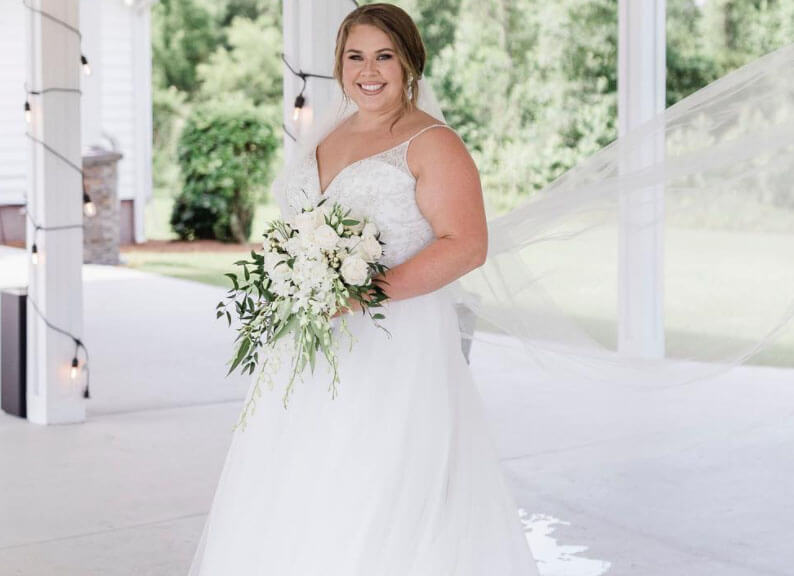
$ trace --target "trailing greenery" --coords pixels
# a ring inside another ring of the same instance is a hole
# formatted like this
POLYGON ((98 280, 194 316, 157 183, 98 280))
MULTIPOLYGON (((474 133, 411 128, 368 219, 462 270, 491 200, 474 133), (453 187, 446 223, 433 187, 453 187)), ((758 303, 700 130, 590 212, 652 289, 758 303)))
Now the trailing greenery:
POLYGON ((178 146, 178 158, 182 180, 182 189, 174 205, 170 222, 174 230, 181 239, 214 239, 244 243, 250 235, 255 206, 255 196, 268 180, 270 161, 280 141, 271 124, 262 112, 243 99, 204 102, 194 107, 182 130, 178 146))

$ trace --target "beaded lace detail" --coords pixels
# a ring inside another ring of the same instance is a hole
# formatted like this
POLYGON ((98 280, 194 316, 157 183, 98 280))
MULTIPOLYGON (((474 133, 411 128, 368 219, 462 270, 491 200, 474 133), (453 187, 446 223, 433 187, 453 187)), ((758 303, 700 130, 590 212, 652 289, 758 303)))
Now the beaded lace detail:
POLYGON ((385 244, 382 262, 391 268, 405 261, 433 241, 435 236, 429 223, 420 212, 415 199, 416 181, 407 164, 406 157, 408 148, 412 140, 432 127, 450 127, 444 124, 434 124, 423 129, 407 140, 391 148, 356 161, 341 169, 329 183, 325 192, 321 192, 315 149, 308 153, 292 174, 286 175, 284 183, 273 192, 284 196, 279 199, 283 217, 288 217, 315 205, 324 198, 341 204, 357 215, 375 223, 381 232, 381 239, 385 244))

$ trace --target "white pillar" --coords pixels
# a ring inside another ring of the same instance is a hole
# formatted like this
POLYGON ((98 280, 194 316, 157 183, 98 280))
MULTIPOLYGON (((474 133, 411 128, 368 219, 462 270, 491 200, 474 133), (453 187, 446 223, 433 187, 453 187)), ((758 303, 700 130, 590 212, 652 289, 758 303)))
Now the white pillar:
MULTIPOLYGON (((74 380, 69 376, 76 346, 71 338, 47 327, 35 307, 54 325, 80 338, 83 326, 82 280, 81 275, 83 232, 81 228, 36 233, 29 221, 27 233, 28 251, 35 240, 38 250, 38 264, 30 264, 28 296, 27 381, 27 411, 29 421, 42 424, 80 422, 85 419, 85 401, 82 396, 85 375, 82 369, 74 380)), ((29 212, 40 226, 64 226, 82 223, 82 176, 63 159, 45 150, 42 145, 31 140, 29 145, 28 194, 29 212)), ((52 87, 77 87, 80 83, 80 40, 74 33, 35 12, 27 11, 27 82, 32 91, 52 87)), ((32 121, 29 127, 30 134, 45 143, 71 163, 81 167, 81 142, 80 99, 78 94, 53 92, 31 99, 32 121)), ((79 29, 79 0, 31 0, 31 5, 64 21, 79 29)), ((80 350, 81 367, 85 358, 80 350)))
POLYGON ((153 131, 151 73, 151 8, 149 4, 141 4, 130 8, 133 12, 133 74, 135 90, 134 99, 136 123, 134 140, 135 180, 134 217, 134 241, 139 244, 146 241, 144 224, 145 220, 145 209, 152 192, 152 145, 153 131))
MULTIPOLYGON (((652 358, 664 356, 663 275, 663 259, 664 191, 662 186, 632 192, 620 196, 619 276, 618 281, 618 350, 627 356, 652 358)), ((665 55, 666 51, 665 16, 665 0, 619 0, 618 100, 619 134, 624 135, 665 109, 665 55)), ((633 150, 621 158, 621 169, 633 170, 664 159, 664 134, 640 150, 633 150)))
POLYGON ((82 94, 81 105, 82 143, 84 148, 100 144, 102 137, 101 121, 102 97, 101 82, 103 71, 101 65, 101 17, 103 0, 79 0, 82 41, 82 50, 90 59, 92 71, 90 76, 83 76, 81 83, 82 94))
MULTIPOLYGON (((339 26, 346 15, 356 7, 350 0, 290 0, 283 3, 283 25, 284 53, 287 60, 295 70, 329 76, 333 76, 334 55, 336 36, 339 26)), ((331 100, 334 90, 338 90, 335 80, 315 78, 307 78, 306 89, 302 92, 306 100, 298 122, 293 119, 295 97, 300 93, 303 82, 300 78, 294 75, 284 65, 284 124, 291 134, 298 137, 310 127, 315 119, 323 113, 331 100)), ((295 149, 292 139, 284 134, 285 160, 289 160, 295 149)))

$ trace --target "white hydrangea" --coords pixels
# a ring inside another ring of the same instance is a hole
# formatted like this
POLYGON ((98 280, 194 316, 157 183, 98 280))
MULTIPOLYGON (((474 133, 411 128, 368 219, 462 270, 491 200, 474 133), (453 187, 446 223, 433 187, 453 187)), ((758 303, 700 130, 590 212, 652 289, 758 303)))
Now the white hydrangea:
POLYGON ((272 274, 275 269, 279 263, 284 262, 286 259, 285 255, 277 252, 271 252, 267 251, 269 252, 265 252, 264 259, 264 266, 268 274, 272 274))
POLYGON ((284 243, 284 249, 292 256, 297 255, 300 251, 302 242, 300 236, 293 236, 284 243))

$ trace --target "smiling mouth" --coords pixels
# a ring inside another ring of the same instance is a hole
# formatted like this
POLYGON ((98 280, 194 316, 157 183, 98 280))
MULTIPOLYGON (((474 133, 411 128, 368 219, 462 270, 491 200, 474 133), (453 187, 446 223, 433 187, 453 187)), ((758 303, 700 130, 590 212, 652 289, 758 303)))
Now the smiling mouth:
POLYGON ((386 84, 384 83, 356 83, 362 93, 366 95, 375 95, 380 93, 384 88, 386 84))

